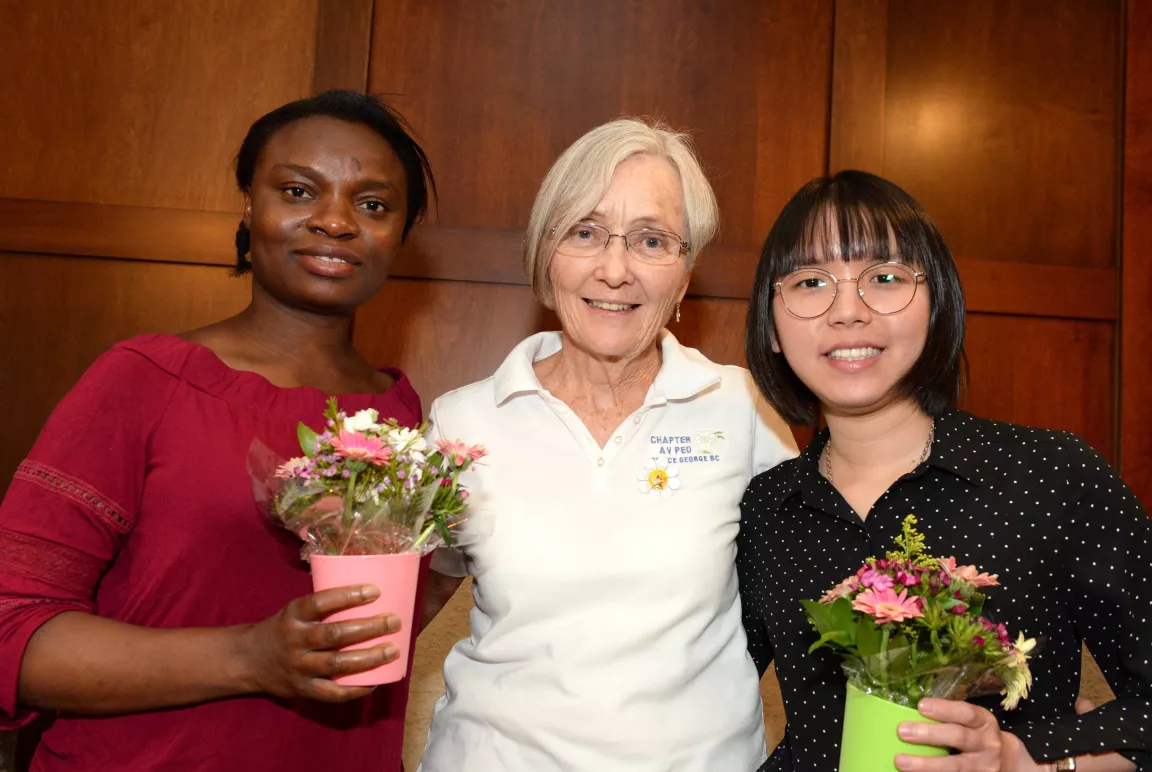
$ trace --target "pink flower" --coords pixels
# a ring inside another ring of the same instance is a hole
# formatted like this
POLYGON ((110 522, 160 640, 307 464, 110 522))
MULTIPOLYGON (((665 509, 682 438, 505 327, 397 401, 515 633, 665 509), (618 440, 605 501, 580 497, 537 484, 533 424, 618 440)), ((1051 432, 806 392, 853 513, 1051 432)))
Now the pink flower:
POLYGON ((922 605, 922 599, 917 597, 908 598, 907 590, 902 590, 898 595, 890 588, 884 591, 868 590, 857 596, 853 603, 853 609, 872 615, 880 625, 887 622, 902 622, 908 619, 923 616, 922 605))
POLYGON ((310 460, 304 456, 291 459, 278 467, 275 473, 276 477, 282 479, 288 479, 301 476, 310 468, 310 460))
POLYGON ((952 613, 959 615, 964 613, 968 610, 968 606, 964 603, 960 603, 952 606, 951 609, 952 613))
POLYGON ((980 647, 984 647, 986 645, 986 641, 982 637, 978 636, 974 636, 971 641, 976 645, 980 647))
POLYGON ((913 586, 920 583, 920 577, 913 573, 909 573, 903 570, 898 570, 896 574, 896 582, 906 586, 913 586))
POLYGON ((998 575, 991 575, 979 572, 975 566, 957 566, 954 557, 940 559, 941 568, 952 578, 960 578, 976 587, 999 586, 998 575))
POLYGON ((863 574, 860 579, 862 585, 881 592, 889 590, 894 586, 895 582, 892 577, 875 569, 868 569, 863 574))
POLYGON ((854 575, 846 579, 831 589, 826 592, 820 600, 821 603, 830 603, 840 598, 848 596, 859 588, 859 581, 858 577, 854 575))
POLYGON ((390 459, 393 451, 385 442, 380 439, 345 430, 341 430, 338 435, 331 440, 332 447, 339 456, 350 459, 364 461, 376 465, 386 464, 390 459))
POLYGON ((474 462, 479 460, 487 455, 487 450, 483 445, 477 444, 468 447, 467 452, 468 457, 474 462))
POLYGON ((449 459, 453 465, 458 467, 463 465, 468 459, 468 447, 461 440, 455 440, 439 439, 436 444, 438 450, 444 457, 449 459))

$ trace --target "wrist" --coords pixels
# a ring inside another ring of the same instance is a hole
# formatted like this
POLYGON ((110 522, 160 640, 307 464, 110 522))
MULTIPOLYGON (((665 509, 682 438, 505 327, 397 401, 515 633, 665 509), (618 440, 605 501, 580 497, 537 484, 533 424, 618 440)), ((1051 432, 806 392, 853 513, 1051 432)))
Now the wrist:
POLYGON ((223 657, 224 666, 223 671, 227 684, 233 689, 235 694, 249 694, 263 692, 253 660, 255 624, 244 624, 222 629, 226 636, 223 657))

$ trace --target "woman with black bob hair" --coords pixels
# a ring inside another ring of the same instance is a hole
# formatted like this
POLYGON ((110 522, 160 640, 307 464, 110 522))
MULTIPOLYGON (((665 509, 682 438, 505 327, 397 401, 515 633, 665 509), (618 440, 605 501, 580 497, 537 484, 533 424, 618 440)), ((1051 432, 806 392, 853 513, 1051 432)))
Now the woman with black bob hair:
POLYGON ((1078 436, 980 419, 956 408, 965 372, 963 295, 954 259, 937 227, 913 198, 891 182, 860 171, 846 171, 808 183, 787 204, 764 244, 753 289, 746 338, 749 367, 762 394, 789 422, 815 427, 821 414, 827 423, 800 456, 754 478, 744 496, 737 562, 749 648, 761 673, 775 660, 788 719, 787 736, 762 769, 836 770, 846 682, 836 657, 806 653, 815 636, 798 600, 816 598, 893 545, 907 514, 916 514, 930 550, 999 574, 999 586, 989 593, 988 614, 1044 642, 1030 665, 1035 679, 1031 696, 1010 713, 988 698, 964 702, 924 699, 919 711, 940 724, 904 723, 899 732, 905 741, 953 748, 947 757, 895 757, 898 770, 1035 769, 1127 770, 1152 766, 1152 527, 1139 502, 1104 460, 1078 436), (1099 707, 1078 703, 1082 643, 1087 644, 1118 698, 1099 707))
MULTIPOLYGON (((235 317, 180 335, 148 334, 120 343, 97 360, 55 410, 0 505, 0 729, 19 727, 41 713, 57 714, 32 760, 34 770, 231 770, 282 769, 399 770, 408 682, 368 688, 340 686, 333 677, 373 668, 398 656, 394 644, 341 652, 340 647, 399 630, 395 614, 330 624, 322 620, 335 611, 363 605, 379 595, 376 586, 356 586, 314 593, 297 538, 273 524, 255 503, 245 459, 255 438, 286 458, 295 455, 297 421, 316 425, 331 394, 350 412, 371 409, 413 427, 421 421, 420 400, 401 371, 375 368, 351 345, 353 312, 380 289, 402 241, 426 210, 433 179, 426 157, 398 115, 376 98, 352 92, 332 91, 279 107, 253 124, 237 155, 236 180, 244 196, 244 217, 236 237, 238 273, 252 272, 252 302, 235 317)), ((431 591, 423 608, 428 619, 446 598, 431 591)))

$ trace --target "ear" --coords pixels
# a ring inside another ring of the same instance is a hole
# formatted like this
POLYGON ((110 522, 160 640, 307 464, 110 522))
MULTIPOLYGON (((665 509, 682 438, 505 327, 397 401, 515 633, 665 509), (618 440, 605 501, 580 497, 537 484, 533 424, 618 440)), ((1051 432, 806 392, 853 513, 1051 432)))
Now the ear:
POLYGON ((773 353, 777 354, 781 354, 782 350, 779 344, 778 337, 774 324, 769 334, 770 347, 773 353))
POLYGON ((251 196, 249 191, 244 191, 244 205, 243 222, 249 229, 251 228, 252 212, 252 203, 251 196))
POLYGON ((678 303, 682 302, 685 296, 692 277, 692 269, 689 269, 684 278, 677 292, 676 301, 678 303))

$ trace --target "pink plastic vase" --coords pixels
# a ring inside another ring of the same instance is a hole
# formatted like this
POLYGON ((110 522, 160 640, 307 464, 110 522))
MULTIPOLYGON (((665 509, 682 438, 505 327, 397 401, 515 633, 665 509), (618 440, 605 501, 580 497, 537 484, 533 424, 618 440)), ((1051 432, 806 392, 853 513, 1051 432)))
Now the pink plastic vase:
POLYGON ((414 607, 421 557, 417 554, 342 556, 327 556, 315 555, 310 558, 313 583, 315 591, 340 587, 373 584, 380 588, 380 596, 370 604, 338 612, 328 617, 325 621, 334 622, 391 613, 401 617, 401 629, 395 633, 348 646, 342 650, 362 649, 392 641, 398 648, 399 656, 391 662, 371 670, 336 678, 337 684, 353 686, 372 686, 400 681, 407 673, 410 645, 412 640, 414 607))

